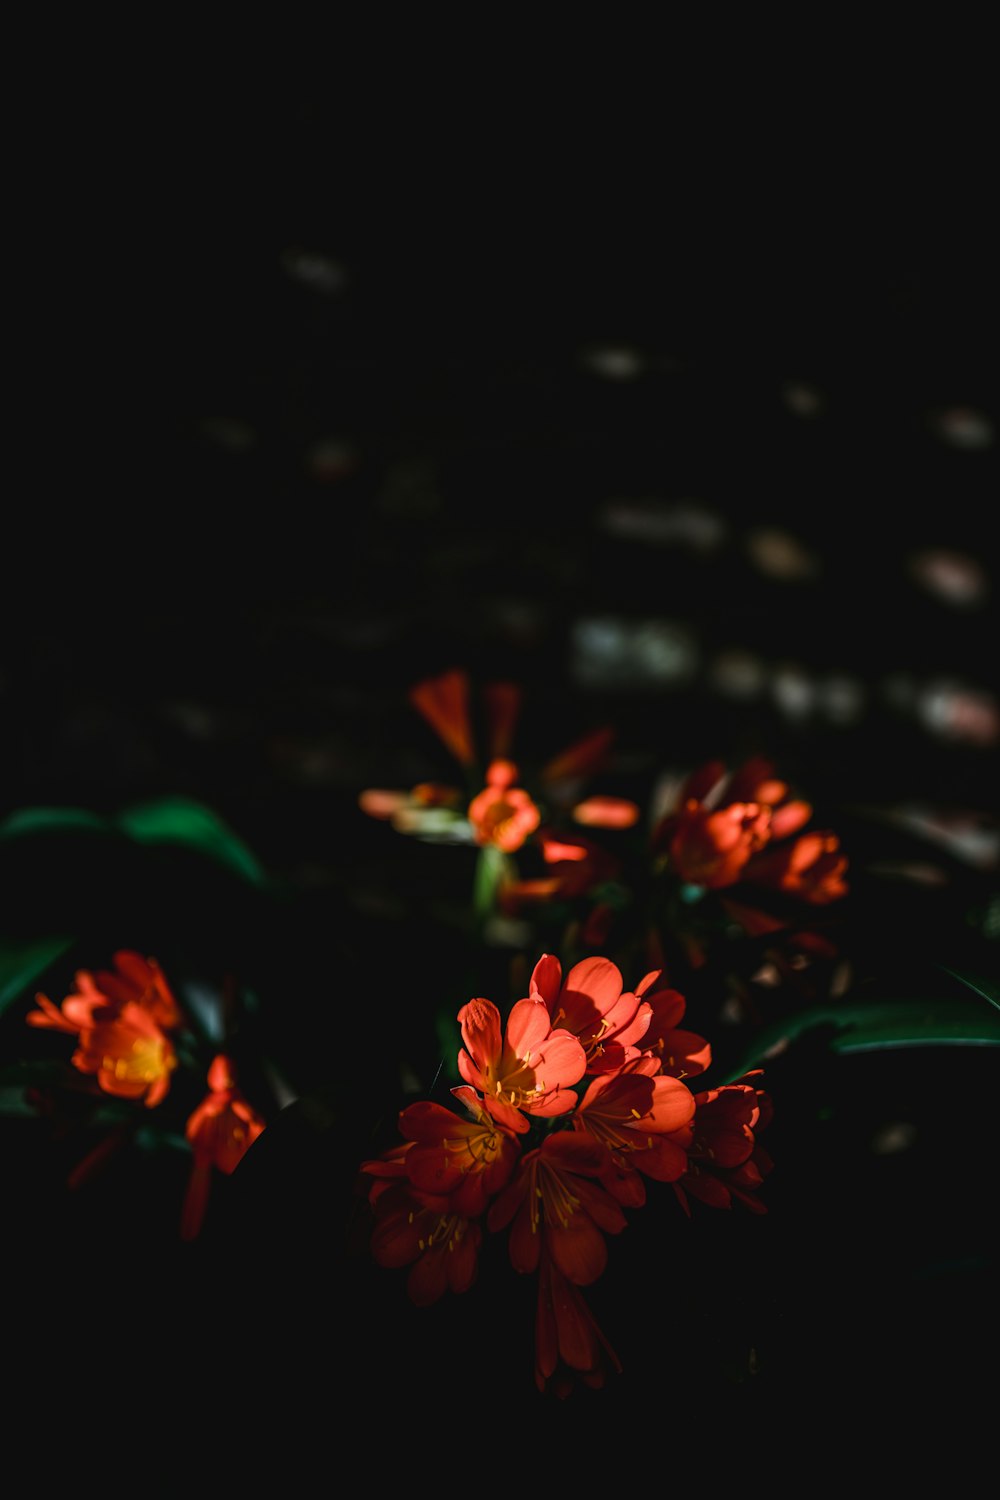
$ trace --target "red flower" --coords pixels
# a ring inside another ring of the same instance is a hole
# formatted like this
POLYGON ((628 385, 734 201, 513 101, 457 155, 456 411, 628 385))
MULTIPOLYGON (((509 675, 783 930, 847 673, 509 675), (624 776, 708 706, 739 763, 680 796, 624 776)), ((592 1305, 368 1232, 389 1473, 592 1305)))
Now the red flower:
POLYGON ((437 1301, 447 1290, 460 1294, 469 1289, 476 1278, 482 1233, 479 1223, 449 1209, 430 1207, 420 1202, 404 1181, 388 1185, 378 1196, 374 1204, 376 1217, 372 1238, 372 1253, 379 1266, 392 1269, 410 1265, 407 1281, 408 1295, 417 1306, 425 1306, 437 1301))
POLYGON ((844 877, 848 864, 847 857, 841 852, 838 838, 832 833, 811 831, 801 835, 789 845, 770 847, 750 860, 745 873, 747 879, 778 889, 811 904, 827 904, 846 895, 848 890, 844 877))
POLYGON ((744 881, 773 887, 812 904, 825 904, 847 894, 843 877, 848 864, 834 833, 810 831, 787 843, 810 819, 813 809, 806 800, 788 799, 789 785, 774 776, 772 764, 758 757, 728 776, 721 762, 709 762, 690 775, 682 788, 678 808, 664 816, 653 833, 652 846, 684 882, 720 889, 744 881))
POLYGON ((513 1006, 501 1041, 501 1013, 491 1001, 476 997, 458 1011, 464 1048, 458 1055, 458 1069, 465 1082, 481 1092, 486 1109, 499 1123, 520 1134, 530 1129, 526 1114, 546 1117, 565 1113, 575 1108, 577 1097, 570 1087, 584 1076, 587 1058, 578 1040, 567 1031, 553 1028, 547 1008, 541 1000, 523 999, 513 1006))
POLYGON ((688 1194, 711 1206, 728 1208, 735 1197, 756 1213, 766 1213, 766 1206, 753 1195, 772 1165, 770 1158, 756 1140, 756 1133, 770 1122, 772 1108, 769 1096, 751 1084, 741 1081, 695 1095, 694 1137, 689 1152, 688 1167, 682 1178, 674 1183, 674 1189, 685 1211, 690 1214, 688 1194))
POLYGON ((194 1161, 183 1208, 181 1234, 183 1239, 193 1239, 200 1231, 206 1207, 212 1167, 230 1175, 265 1127, 264 1121, 237 1089, 231 1062, 221 1054, 213 1060, 208 1073, 209 1093, 188 1119, 185 1133, 193 1149, 194 1161))
POLYGON ((660 1182, 677 1182, 688 1166, 687 1152, 692 1139, 691 1122, 695 1113, 695 1097, 682 1081, 661 1073, 651 1077, 644 1069, 653 1064, 643 1058, 631 1071, 595 1078, 581 1100, 572 1122, 574 1130, 587 1133, 605 1147, 609 1156, 601 1180, 619 1201, 633 1208, 643 1205, 646 1196, 640 1173, 660 1182))
POLYGON ((478 845, 494 845, 509 854, 519 849, 540 824, 540 811, 526 790, 512 785, 518 774, 516 765, 506 760, 494 760, 486 771, 486 787, 469 803, 468 816, 478 845))
POLYGON ((511 1225, 509 1245, 511 1261, 516 1271, 527 1274, 538 1269, 544 1237, 546 1251, 561 1274, 576 1285, 587 1285, 599 1277, 607 1263, 606 1233, 619 1233, 627 1222, 619 1204, 597 1181, 607 1169, 607 1151, 595 1137, 563 1130, 546 1137, 541 1146, 524 1156, 513 1180, 494 1202, 486 1221, 491 1232, 511 1225))
POLYGON ((661 823, 655 837, 654 847, 666 854, 671 870, 684 882, 709 888, 721 888, 738 882, 751 855, 764 846, 770 835, 770 810, 755 802, 733 802, 717 809, 706 808, 696 798, 687 797, 679 810, 661 823))
POLYGON ((29 1012, 26 1018, 28 1025, 46 1027, 76 1034, 100 1021, 109 1021, 129 1003, 138 1005, 162 1028, 169 1029, 180 1024, 183 1018, 181 1012, 158 963, 130 950, 121 950, 113 955, 115 971, 78 971, 75 976, 77 989, 69 994, 58 1009, 44 994, 35 996, 40 1009, 29 1012))
POLYGON ((112 1001, 122 1005, 133 1001, 142 1006, 160 1026, 169 1029, 179 1025, 184 1018, 162 971, 156 960, 129 950, 123 950, 113 954, 114 972, 99 970, 94 977, 98 989, 112 1001))
POLYGON ((553 955, 545 954, 535 965, 529 986, 531 998, 544 1001, 555 1026, 561 1027, 578 1037, 586 1053, 586 1070, 588 1074, 612 1072, 640 1056, 638 1046, 652 1019, 651 1007, 635 993, 623 990, 622 974, 613 962, 603 957, 588 958, 574 965, 563 982, 561 963, 553 955))
POLYGON ((451 1091, 467 1108, 471 1119, 467 1121, 439 1104, 426 1100, 407 1106, 399 1115, 400 1130, 410 1147, 401 1161, 406 1177, 421 1198, 446 1198, 451 1210, 470 1219, 478 1216, 509 1179, 520 1151, 514 1135, 500 1125, 471 1088, 459 1086, 451 1091))
POLYGON ((621 1374, 621 1362, 594 1318, 579 1288, 559 1271, 547 1250, 540 1258, 535 1333, 535 1381, 540 1392, 550 1391, 563 1400, 570 1394, 576 1381, 595 1389, 603 1386, 609 1369, 621 1374))
POLYGON ((653 989, 663 971, 655 970, 644 978, 636 988, 636 994, 648 1004, 652 1013, 648 1028, 642 1038, 642 1056, 655 1057, 659 1062, 659 1071, 677 1078, 684 1078, 699 1074, 708 1068, 712 1060, 711 1045, 698 1034, 677 1027, 686 1010, 685 997, 672 988, 653 989))

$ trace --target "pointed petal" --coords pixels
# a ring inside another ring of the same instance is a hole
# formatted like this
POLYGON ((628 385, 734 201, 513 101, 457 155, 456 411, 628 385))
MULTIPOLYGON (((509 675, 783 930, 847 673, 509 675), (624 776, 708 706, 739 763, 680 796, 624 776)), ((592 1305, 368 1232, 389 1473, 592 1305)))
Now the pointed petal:
POLYGON ((460 763, 469 766, 475 759, 468 705, 469 681, 467 672, 460 670, 454 670, 416 684, 409 692, 409 702, 425 719, 460 763))

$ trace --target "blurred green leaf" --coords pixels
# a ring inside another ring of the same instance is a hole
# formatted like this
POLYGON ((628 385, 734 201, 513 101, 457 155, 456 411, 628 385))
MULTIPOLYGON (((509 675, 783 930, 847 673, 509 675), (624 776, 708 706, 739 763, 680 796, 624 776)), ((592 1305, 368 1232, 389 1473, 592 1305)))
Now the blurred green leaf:
POLYGON ((9 814, 0 824, 0 839, 7 839, 39 833, 59 833, 69 831, 108 832, 108 820, 85 808, 37 806, 17 809, 9 814))
POLYGON ((33 985, 47 969, 72 947, 74 938, 61 935, 43 939, 32 939, 24 941, 9 937, 0 938, 0 1015, 10 1005, 22 997, 29 986, 33 985))
POLYGON ((109 819, 84 808, 39 806, 17 809, 0 822, 0 840, 9 841, 38 835, 51 836, 83 833, 124 836, 132 842, 143 845, 185 848, 205 855, 254 885, 264 886, 268 883, 266 874, 256 857, 231 828, 207 806, 184 797, 169 797, 131 807, 109 819))
POLYGON ((117 827, 139 843, 177 845, 195 849, 222 863, 246 880, 261 887, 268 883, 265 871, 249 848, 214 812, 202 804, 183 798, 168 798, 132 807, 119 814, 114 821, 117 827))

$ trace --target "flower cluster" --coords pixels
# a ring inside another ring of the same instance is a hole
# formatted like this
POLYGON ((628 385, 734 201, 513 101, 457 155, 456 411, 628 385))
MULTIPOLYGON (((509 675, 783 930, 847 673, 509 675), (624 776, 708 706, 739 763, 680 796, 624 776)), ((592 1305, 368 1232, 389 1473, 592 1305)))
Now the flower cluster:
POLYGON ((734 767, 714 759, 641 792, 639 800, 589 791, 587 781, 612 770, 613 729, 596 728, 527 775, 510 756, 522 700, 516 683, 487 683, 481 691, 482 713, 475 723, 469 675, 456 669, 416 683, 408 699, 463 770, 465 786, 423 781, 409 791, 368 789, 358 797, 363 811, 416 838, 469 844, 480 851, 472 899, 484 941, 513 941, 523 949, 548 947, 574 959, 601 952, 642 953, 645 962, 665 968, 699 1007, 713 999, 721 1018, 754 1028, 802 1005, 834 999, 842 967, 837 910, 848 893, 848 859, 836 832, 813 824, 814 809, 762 755, 734 767))
MULTIPOLYGON (((188 1020, 157 961, 129 949, 114 953, 112 970, 77 970, 74 988, 58 1006, 43 992, 36 995, 36 1007, 25 1018, 29 1025, 72 1035, 77 1043, 70 1060, 75 1069, 93 1079, 97 1092, 153 1111, 164 1104, 181 1060, 209 1086, 202 1100, 186 1116, 183 1132, 193 1154, 192 1168, 180 1218, 180 1237, 191 1241, 200 1233, 206 1212, 213 1169, 229 1175, 264 1128, 264 1119, 238 1089, 232 1060, 223 1053, 215 1053, 203 1074, 204 1064, 190 1054, 194 1040, 188 1020)), ((79 1186, 108 1159, 112 1142, 119 1145, 139 1120, 133 1113, 92 1151, 79 1162, 71 1177, 72 1185, 79 1186)))
POLYGON ((505 1021, 493 1000, 473 997, 458 1012, 462 1044, 456 1063, 463 1082, 450 1091, 466 1114, 426 1099, 407 1105, 398 1116, 402 1142, 361 1165, 361 1182, 372 1211, 371 1251, 380 1267, 407 1269, 410 1298, 421 1307, 473 1286, 484 1234, 507 1233, 510 1263, 516 1273, 536 1276, 535 1380, 539 1390, 567 1396, 576 1381, 597 1388, 622 1365, 587 1306, 583 1290, 600 1278, 608 1263, 607 1238, 625 1230, 628 1210, 642 1208, 655 1184, 669 1184, 687 1215, 692 1198, 719 1208, 738 1202, 763 1213, 757 1190, 771 1165, 757 1138, 772 1110, 756 1074, 698 1092, 691 1085, 713 1062, 709 1041, 683 1027, 686 999, 653 970, 628 990, 614 961, 594 956, 573 964, 565 974, 559 958, 545 953, 534 966, 526 996, 514 1002, 505 1021))

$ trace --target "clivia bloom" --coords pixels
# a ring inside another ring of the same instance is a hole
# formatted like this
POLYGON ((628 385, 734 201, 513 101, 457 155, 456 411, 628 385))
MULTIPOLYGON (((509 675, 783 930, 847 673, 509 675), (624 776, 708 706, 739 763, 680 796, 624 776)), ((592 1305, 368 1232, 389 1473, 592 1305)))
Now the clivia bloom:
POLYGON ((194 1153, 194 1161, 183 1208, 181 1234, 183 1239, 193 1239, 200 1230, 207 1204, 211 1172, 214 1167, 228 1175, 232 1173, 250 1146, 264 1130, 265 1122, 244 1097, 237 1087, 231 1061, 222 1054, 213 1060, 208 1072, 209 1093, 188 1118, 185 1133, 194 1153))
POLYGON ((400 1111, 399 1126, 409 1148, 400 1160, 401 1170, 418 1196, 423 1200, 445 1198, 451 1211, 468 1218, 478 1217, 509 1179, 520 1151, 515 1135, 501 1125, 469 1087, 460 1086, 451 1090, 472 1117, 466 1120, 433 1101, 419 1101, 400 1111))
POLYGON ((790 844, 770 847, 753 857, 746 868, 746 878, 760 884, 773 887, 809 904, 824 905, 843 897, 849 891, 844 877, 848 864, 847 858, 841 851, 838 837, 830 832, 809 832, 802 834, 790 844))
POLYGON ((658 1059, 659 1071, 677 1078, 686 1078, 704 1072, 711 1063, 712 1055, 710 1043, 698 1034, 678 1027, 686 1009, 686 1000, 678 991, 671 988, 653 989, 663 972, 655 969, 636 986, 636 995, 649 1005, 652 1015, 641 1041, 642 1056, 658 1059))
POLYGON ((547 1136, 539 1147, 523 1156, 516 1175, 491 1206, 486 1223, 491 1232, 511 1226, 509 1249, 512 1266, 520 1273, 531 1273, 539 1268, 544 1238, 545 1251, 561 1274, 576 1285, 586 1285, 597 1279, 607 1266, 606 1233, 617 1234, 627 1225, 622 1208, 598 1181, 607 1170, 607 1150, 595 1137, 564 1130, 547 1136))
POLYGON ((539 809, 527 791, 514 785, 519 771, 512 761, 498 759, 492 762, 486 772, 486 785, 468 806, 468 817, 478 845, 492 845, 508 853, 514 853, 538 827, 541 820, 539 809))
POLYGON ((772 1165, 770 1158, 756 1140, 756 1133, 769 1123, 773 1113, 770 1097, 751 1083, 741 1081, 696 1094, 692 1144, 689 1149, 687 1170, 672 1186, 682 1206, 690 1216, 688 1194, 713 1207, 729 1208, 736 1198, 755 1213, 766 1213, 766 1206, 753 1195, 772 1165))
POLYGON ((666 855, 670 869, 684 882, 712 889, 722 888, 739 882, 750 856, 765 846, 770 834, 770 810, 755 802, 734 802, 717 809, 707 808, 689 796, 678 810, 660 825, 655 837, 655 847, 666 855))
POLYGON ((529 987, 531 998, 545 1003, 554 1027, 561 1027, 578 1038, 586 1053, 586 1072, 591 1075, 616 1071, 639 1056, 639 1045, 652 1019, 652 1009, 638 994, 624 990, 621 972, 611 960, 601 957, 586 958, 573 966, 563 982, 561 963, 553 955, 544 954, 535 965, 529 987))
POLYGON ((40 1009, 29 1012, 26 1018, 28 1024, 76 1034, 100 1021, 109 1021, 129 1003, 138 1004, 161 1028, 170 1029, 179 1025, 183 1017, 162 970, 156 961, 131 950, 121 950, 113 955, 114 971, 77 971, 75 977, 77 988, 64 999, 60 1007, 56 1007, 46 995, 39 993, 35 999, 40 1009))
POLYGON ((464 1048, 458 1054, 458 1069, 465 1082, 481 1093, 485 1107, 497 1122, 520 1135, 530 1130, 527 1114, 545 1117, 565 1114, 574 1108, 578 1099, 571 1086, 582 1079, 588 1062, 582 1045, 569 1031, 553 1027, 548 1010, 542 1000, 522 999, 512 1007, 502 1036, 500 1010, 489 999, 475 998, 462 1007, 458 1014, 464 1048))
POLYGON ((395 1269, 410 1265, 406 1291, 416 1306, 428 1306, 449 1291, 458 1294, 468 1290, 476 1279, 482 1234, 480 1223, 448 1208, 426 1206, 414 1195, 405 1181, 396 1181, 377 1195, 374 1205, 376 1218, 371 1244, 374 1260, 384 1268, 395 1269))
POLYGON ((650 1075, 642 1070, 649 1064, 641 1059, 634 1069, 595 1078, 581 1100, 572 1120, 573 1129, 600 1142, 609 1155, 601 1180, 620 1202, 630 1207, 642 1206, 647 1195, 639 1173, 659 1182, 677 1182, 687 1169, 696 1104, 694 1095, 682 1081, 664 1074, 650 1075))
POLYGON ((709 762, 691 774, 681 788, 678 807, 661 818, 652 836, 652 847, 682 881, 716 890, 744 882, 770 886, 817 905, 832 901, 847 893, 843 878, 848 863, 834 834, 807 832, 790 843, 785 842, 801 830, 813 814, 812 805, 801 799, 788 799, 788 784, 774 776, 771 763, 756 757, 728 776, 721 762, 709 762))
POLYGON ((92 1024, 80 1030, 78 1047, 71 1060, 82 1073, 95 1075, 100 1088, 109 1094, 125 1098, 142 1099, 147 1107, 154 1107, 162 1102, 169 1090, 171 1073, 178 1063, 173 1044, 145 1008, 130 1000, 106 1017, 103 1008, 96 1007, 92 1024))

